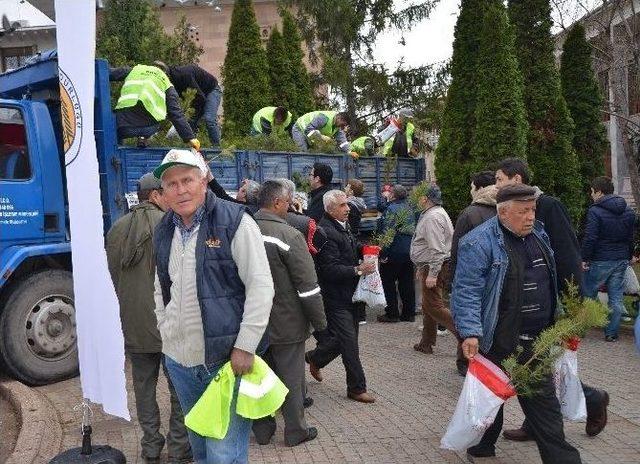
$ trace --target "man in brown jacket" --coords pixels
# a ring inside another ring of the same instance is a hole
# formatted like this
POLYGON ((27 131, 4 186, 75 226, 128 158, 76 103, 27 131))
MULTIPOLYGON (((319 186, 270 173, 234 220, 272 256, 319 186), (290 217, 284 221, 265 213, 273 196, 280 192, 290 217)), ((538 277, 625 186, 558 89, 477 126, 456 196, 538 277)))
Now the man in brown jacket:
MULTIPOLYGON (((138 189, 139 204, 113 224, 106 237, 106 247, 109 269, 120 304, 120 313, 127 357, 130 359, 138 420, 143 431, 141 442, 142 455, 146 463, 158 463, 166 440, 160 432, 160 414, 156 398, 156 390, 162 356, 162 345, 155 315, 154 290, 155 262, 153 252, 152 239, 155 227, 164 215, 166 208, 160 182, 149 172, 139 180, 138 189)), ((167 437, 169 463, 191 462, 191 451, 181 409, 173 387, 168 379, 172 407, 167 437)))
MULTIPOLYGON (((294 195, 289 183, 282 180, 268 180, 261 186, 258 197, 259 210, 254 216, 262 233, 275 289, 275 295, 268 325, 269 347, 266 356, 267 361, 274 371, 287 387, 289 392, 282 407, 282 412, 285 424, 284 436, 286 445, 293 446, 317 438, 317 429, 306 425, 303 403, 305 394, 305 364, 304 355, 305 341, 311 333, 310 326, 316 331, 323 331, 327 325, 323 303, 313 261, 304 238, 300 232, 287 224, 286 216, 294 195)), ((267 444, 275 432, 276 423, 273 417, 253 421, 253 430, 258 444, 267 444)))

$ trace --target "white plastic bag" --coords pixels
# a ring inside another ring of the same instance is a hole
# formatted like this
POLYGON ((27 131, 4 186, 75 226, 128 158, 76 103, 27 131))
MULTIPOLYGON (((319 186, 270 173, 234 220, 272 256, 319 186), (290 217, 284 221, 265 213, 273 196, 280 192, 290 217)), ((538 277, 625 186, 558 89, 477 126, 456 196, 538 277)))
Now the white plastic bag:
POLYGON ((625 272, 624 281, 624 294, 640 294, 640 283, 636 274, 632 267, 628 266, 625 272))
POLYGON ((468 448, 479 443, 484 433, 493 423, 500 408, 507 399, 517 394, 509 382, 507 375, 497 366, 479 354, 471 359, 460 396, 453 416, 443 437, 440 444, 441 448, 457 451, 464 451, 468 448))
POLYGON ((571 421, 585 421, 587 416, 586 401, 581 383, 578 374, 577 353, 575 350, 565 349, 564 354, 555 362, 554 379, 556 394, 560 402, 562 414, 564 418, 571 421))
POLYGON ((378 256, 380 248, 376 246, 365 246, 363 252, 363 257, 365 261, 375 260, 376 264, 376 270, 370 274, 361 276, 352 299, 353 302, 364 302, 370 309, 384 309, 387 304, 378 265, 378 256))

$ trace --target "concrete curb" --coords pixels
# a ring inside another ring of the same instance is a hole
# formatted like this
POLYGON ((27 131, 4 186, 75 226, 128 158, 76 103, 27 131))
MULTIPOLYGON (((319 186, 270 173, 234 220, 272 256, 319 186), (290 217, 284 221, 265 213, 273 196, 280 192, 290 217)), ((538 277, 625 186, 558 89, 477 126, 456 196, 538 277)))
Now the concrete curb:
POLYGON ((20 429, 14 451, 5 464, 37 464, 48 463, 60 450, 63 434, 57 412, 48 399, 38 392, 16 381, 10 380, 0 381, 0 394, 10 402, 17 413, 20 429))

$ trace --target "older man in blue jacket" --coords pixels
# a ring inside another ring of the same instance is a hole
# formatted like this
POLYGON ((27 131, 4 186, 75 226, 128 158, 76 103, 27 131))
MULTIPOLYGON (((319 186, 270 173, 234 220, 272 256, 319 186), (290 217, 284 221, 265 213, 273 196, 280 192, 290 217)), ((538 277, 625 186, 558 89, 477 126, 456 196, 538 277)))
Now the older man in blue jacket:
MULTIPOLYGON (((498 365, 515 351, 519 344, 524 349, 519 362, 524 362, 531 357, 533 342, 540 333, 554 322, 557 295, 556 270, 549 239, 539 223, 535 223, 535 189, 522 184, 504 186, 497 194, 498 216, 490 219, 464 236, 459 243, 457 265, 454 279, 451 306, 456 328, 463 340, 462 347, 465 357, 470 360, 479 352, 498 365)), ((572 464, 581 462, 579 452, 565 440, 561 410, 550 375, 540 383, 540 390, 531 397, 517 396, 529 425, 529 432, 536 441, 543 463, 572 464)), ((468 454, 473 457, 495 456, 495 444, 502 428, 503 412, 501 407, 494 422, 486 431, 479 444, 468 449, 468 454)))

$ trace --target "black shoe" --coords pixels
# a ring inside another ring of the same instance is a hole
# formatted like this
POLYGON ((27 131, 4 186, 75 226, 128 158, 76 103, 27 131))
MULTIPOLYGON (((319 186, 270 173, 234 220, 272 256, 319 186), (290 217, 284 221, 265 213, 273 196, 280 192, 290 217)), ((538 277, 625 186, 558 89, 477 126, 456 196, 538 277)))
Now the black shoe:
POLYGON ((270 443, 271 439, 275 433, 277 425, 276 425, 275 421, 270 423, 269 429, 263 431, 262 427, 259 429, 261 433, 256 433, 256 431, 254 428, 253 430, 256 440, 259 445, 266 445, 270 443))
POLYGON ((400 317, 400 321, 405 322, 415 322, 415 315, 411 315, 409 316, 402 316, 400 317))
POLYGON ((318 433, 317 428, 313 427, 309 427, 308 429, 308 433, 307 437, 300 441, 296 443, 287 443, 287 445, 291 447, 296 446, 303 443, 314 440, 317 437, 318 433))
POLYGON ((148 142, 147 138, 143 137, 138 137, 137 142, 137 148, 147 148, 148 146, 148 142))
POLYGON ((488 447, 480 445, 476 445, 467 449, 467 455, 474 457, 495 457, 495 446, 488 447))
POLYGON ((399 319, 397 318, 392 318, 385 314, 377 316, 377 321, 383 323, 395 323, 399 322, 399 319))
POLYGON ((605 339, 606 342, 616 342, 618 339, 618 337, 616 336, 606 336, 605 339))
POLYGON ((303 401, 303 406, 305 409, 311 407, 314 403, 314 401, 312 397, 305 397, 303 401))

